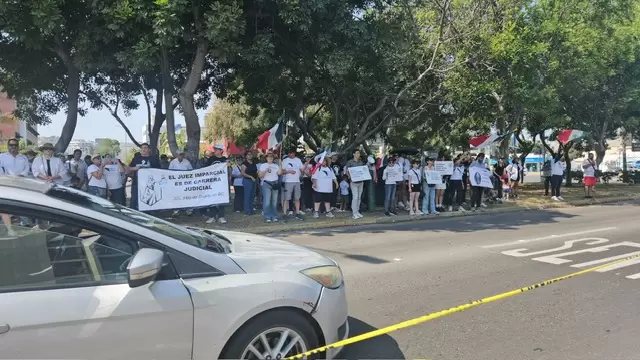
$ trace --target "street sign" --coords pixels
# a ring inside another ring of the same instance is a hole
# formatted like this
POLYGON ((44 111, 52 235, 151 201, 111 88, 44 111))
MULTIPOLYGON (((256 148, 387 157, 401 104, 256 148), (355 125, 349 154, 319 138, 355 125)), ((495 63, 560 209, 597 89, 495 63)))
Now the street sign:
POLYGON ((635 152, 640 152, 640 143, 632 143, 631 148, 632 146, 632 151, 635 152))

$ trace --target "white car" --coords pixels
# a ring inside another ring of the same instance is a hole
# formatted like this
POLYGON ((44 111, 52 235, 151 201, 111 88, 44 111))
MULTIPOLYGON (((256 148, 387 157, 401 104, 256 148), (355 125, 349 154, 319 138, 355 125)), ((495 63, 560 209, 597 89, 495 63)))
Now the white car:
MULTIPOLYGON (((235 232, 188 229, 112 203, 77 190, 21 178, 0 177, 0 213, 9 214, 23 223, 6 226, 8 216, 3 216, 4 225, 0 221, 0 359, 280 359, 346 338, 349 332, 347 305, 341 269, 333 260, 300 246, 267 237, 235 232)), ((332 358, 341 349, 336 349, 325 356, 332 358)))

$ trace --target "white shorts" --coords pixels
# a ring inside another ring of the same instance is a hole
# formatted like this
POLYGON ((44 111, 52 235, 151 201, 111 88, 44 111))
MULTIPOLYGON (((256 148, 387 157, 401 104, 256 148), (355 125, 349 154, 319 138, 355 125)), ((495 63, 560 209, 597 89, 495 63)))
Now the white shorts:
POLYGON ((440 184, 436 184, 435 188, 439 190, 443 190, 447 188, 447 185, 444 183, 440 184))

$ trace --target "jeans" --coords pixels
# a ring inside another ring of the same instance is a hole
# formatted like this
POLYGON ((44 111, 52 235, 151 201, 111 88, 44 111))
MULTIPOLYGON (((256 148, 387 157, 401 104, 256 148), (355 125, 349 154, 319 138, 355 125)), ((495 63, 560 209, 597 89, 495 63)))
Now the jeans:
POLYGON ((243 204, 244 202, 244 187, 242 186, 238 186, 234 185, 234 195, 233 210, 237 212, 242 212, 244 208, 243 204))
POLYGON ((262 203, 263 215, 265 220, 275 220, 278 216, 277 212, 278 204, 278 189, 273 189, 272 186, 266 183, 262 183, 262 203))
POLYGON ((138 210, 138 192, 137 177, 135 177, 131 184, 131 191, 130 206, 128 206, 132 209, 138 210))
POLYGON ((244 213, 247 215, 253 215, 253 207, 256 194, 256 183, 250 179, 245 178, 243 179, 244 197, 244 213))
POLYGON ((352 195, 352 201, 351 205, 352 211, 353 214, 357 214, 359 213, 361 204, 363 191, 364 187, 364 182, 351 182, 350 186, 352 195))
POLYGON ((385 212, 395 212, 395 205, 396 185, 394 184, 385 184, 385 195, 384 208, 385 212))
POLYGON ((89 194, 103 198, 106 198, 107 193, 107 189, 94 186, 89 186, 87 191, 89 194))
POLYGON ((557 197, 561 196, 560 194, 560 190, 562 183, 563 179, 563 175, 552 175, 550 182, 551 182, 551 195, 557 197))
POLYGON ((436 190, 435 186, 429 186, 423 183, 424 195, 422 205, 422 210, 424 214, 432 213, 436 212, 435 200, 436 194, 436 190))
POLYGON ((125 191, 124 187, 121 187, 121 188, 109 190, 110 194, 109 199, 111 202, 125 206, 126 204, 126 198, 125 191))
POLYGON ((549 195, 549 191, 551 182, 551 176, 547 176, 545 177, 544 178, 544 191, 545 196, 547 196, 549 195))

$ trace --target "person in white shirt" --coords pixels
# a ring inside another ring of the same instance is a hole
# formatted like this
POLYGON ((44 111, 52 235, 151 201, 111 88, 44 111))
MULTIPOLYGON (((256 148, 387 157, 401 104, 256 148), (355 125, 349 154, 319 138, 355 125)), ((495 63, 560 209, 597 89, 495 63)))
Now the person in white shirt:
POLYGON ((234 197, 233 208, 236 213, 244 212, 243 205, 244 196, 243 179, 242 172, 239 164, 236 159, 232 168, 231 176, 233 180, 234 193, 234 197))
POLYGON ((40 147, 42 155, 35 158, 32 165, 32 172, 35 178, 51 183, 62 185, 63 183, 63 176, 67 170, 65 167, 63 162, 58 158, 53 156, 54 150, 54 146, 50 143, 46 143, 40 147))
POLYGON ((409 205, 410 211, 410 215, 423 215, 423 213, 419 208, 419 200, 422 189, 422 173, 420 168, 420 161, 414 160, 412 164, 412 168, 408 172, 408 191, 410 195, 409 205))
POLYGON ((283 211, 285 215, 289 213, 288 204, 293 199, 295 208, 295 213, 291 214, 297 218, 301 218, 302 214, 300 200, 302 195, 301 190, 301 176, 307 169, 300 159, 296 157, 296 150, 292 148, 288 153, 288 157, 282 161, 282 165, 284 188, 283 211))
POLYGON ((596 176, 596 163, 594 159, 594 153, 589 153, 587 159, 582 163, 583 172, 584 186, 585 198, 592 198, 592 195, 595 191, 595 186, 597 181, 596 176))
POLYGON ((104 158, 104 166, 103 177, 106 182, 108 194, 108 198, 111 202, 125 206, 126 204, 126 197, 124 185, 126 178, 124 175, 126 170, 120 159, 112 157, 111 155, 107 154, 104 158))
MULTIPOLYGON (((179 150, 177 157, 170 162, 168 166, 168 170, 181 171, 188 171, 193 170, 193 167, 189 160, 185 158, 185 150, 179 150)), ((187 209, 186 212, 187 215, 191 215, 194 209, 187 209)), ((173 215, 175 216, 179 214, 179 210, 174 210, 173 215)))
POLYGON ((69 173, 78 178, 78 185, 80 189, 85 189, 87 180, 87 170, 88 166, 82 158, 82 150, 76 149, 73 153, 73 158, 66 162, 66 166, 69 173))
POLYGON ((509 178, 511 193, 512 197, 517 197, 519 181, 520 177, 520 168, 517 159, 513 159, 511 163, 505 169, 506 173, 509 178))
POLYGON ((27 177, 30 170, 28 158, 26 156, 19 153, 19 143, 17 139, 9 139, 7 143, 8 152, 0 154, 0 165, 3 174, 12 176, 27 177))
POLYGON ((462 163, 462 156, 458 155, 454 160, 454 164, 453 168, 452 173, 449 180, 449 187, 450 191, 451 203, 448 210, 453 212, 453 204, 457 205, 458 211, 462 212, 466 211, 462 205, 465 196, 464 191, 463 177, 465 173, 465 167, 462 163))
POLYGON ((387 165, 383 171, 382 178, 385 182, 385 195, 384 208, 386 216, 397 215, 395 206, 396 202, 395 200, 397 183, 402 176, 402 167, 396 163, 395 157, 389 157, 387 165))
POLYGON ((314 198, 314 218, 318 218, 319 214, 320 204, 323 202, 326 210, 326 216, 330 218, 334 217, 333 213, 330 211, 331 207, 330 203, 334 193, 334 185, 336 188, 339 186, 334 171, 329 165, 329 159, 325 157, 320 168, 319 167, 312 176, 313 188, 315 191, 314 198))
POLYGON ((105 168, 106 164, 102 161, 102 157, 99 155, 95 155, 91 158, 93 163, 89 166, 87 170, 88 184, 87 192, 92 195, 98 196, 102 198, 107 198, 107 184, 106 180, 104 176, 105 168))
POLYGON ((280 186, 279 177, 282 172, 281 167, 276 163, 274 163, 274 153, 267 153, 266 158, 266 162, 261 164, 258 170, 258 175, 262 181, 262 202, 263 214, 265 222, 277 222, 278 220, 277 210, 278 202, 278 197, 280 186))
POLYGON ((564 200, 560 194, 560 189, 562 185, 564 172, 564 166, 561 161, 562 155, 562 149, 560 148, 557 152, 555 156, 552 161, 551 189, 552 200, 559 201, 564 200))

